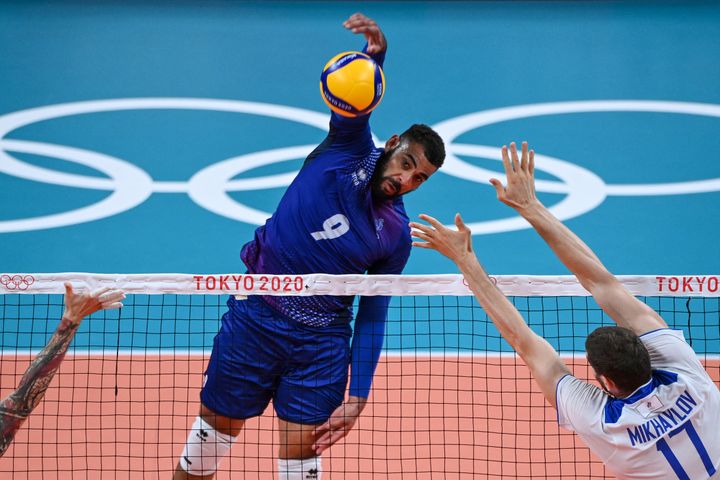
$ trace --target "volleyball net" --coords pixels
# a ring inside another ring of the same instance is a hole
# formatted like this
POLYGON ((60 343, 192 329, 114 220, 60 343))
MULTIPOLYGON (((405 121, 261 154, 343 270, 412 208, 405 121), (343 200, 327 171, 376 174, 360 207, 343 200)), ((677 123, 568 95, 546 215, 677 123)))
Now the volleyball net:
MULTIPOLYGON (((19 479, 170 479, 198 409, 203 374, 229 295, 392 295, 386 328, 384 350, 376 371, 369 402, 350 434, 323 454, 324 479, 483 478, 583 479, 612 477, 574 434, 558 428, 555 410, 547 405, 529 372, 484 313, 459 275, 402 276, 322 275, 286 276, 236 275, 98 275, 69 273, 65 274, 5 274, 0 277, 0 398, 12 393, 36 353, 41 350, 58 325, 63 309, 63 282, 70 281, 76 289, 112 286, 129 294, 121 311, 101 311, 84 320, 41 405, 33 412, 0 462, 0 477, 19 479)), ((613 325, 573 277, 496 276, 493 280, 515 305, 531 327, 558 350, 578 378, 595 381, 584 355, 584 340, 598 326, 613 325)), ((635 276, 620 278, 632 293, 660 313, 671 327, 681 329, 712 377, 720 386, 720 291, 717 276, 635 276)), ((278 447, 277 426, 271 405, 262 416, 248 420, 234 447, 218 468, 217 479, 273 479, 278 447)))

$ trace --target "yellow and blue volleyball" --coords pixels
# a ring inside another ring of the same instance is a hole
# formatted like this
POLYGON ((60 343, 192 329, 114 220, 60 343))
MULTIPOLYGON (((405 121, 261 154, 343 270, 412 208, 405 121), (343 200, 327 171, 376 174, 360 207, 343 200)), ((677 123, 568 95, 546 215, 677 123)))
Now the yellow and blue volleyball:
POLYGON ((378 105, 384 94, 385 88, 385 81, 382 69, 369 55, 359 52, 351 51, 338 54, 328 61, 323 69, 320 80, 320 89, 322 97, 331 110, 345 117, 355 117, 368 114, 378 105))

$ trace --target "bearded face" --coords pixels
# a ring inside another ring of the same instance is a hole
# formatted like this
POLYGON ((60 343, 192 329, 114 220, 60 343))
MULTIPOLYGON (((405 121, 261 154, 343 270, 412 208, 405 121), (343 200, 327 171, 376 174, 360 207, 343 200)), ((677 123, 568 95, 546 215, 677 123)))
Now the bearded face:
POLYGON ((396 147, 391 150, 385 150, 378 159, 375 170, 371 179, 370 185, 372 194, 375 199, 382 200, 388 200, 396 198, 400 195, 401 186, 398 181, 386 175, 390 158, 393 153, 399 148, 396 147))
POLYGON ((424 149, 421 144, 400 139, 394 136, 395 141, 388 142, 385 150, 378 159, 371 183, 371 189, 373 197, 378 200, 391 200, 410 192, 416 189, 436 171, 437 167, 431 164, 426 157, 424 149))

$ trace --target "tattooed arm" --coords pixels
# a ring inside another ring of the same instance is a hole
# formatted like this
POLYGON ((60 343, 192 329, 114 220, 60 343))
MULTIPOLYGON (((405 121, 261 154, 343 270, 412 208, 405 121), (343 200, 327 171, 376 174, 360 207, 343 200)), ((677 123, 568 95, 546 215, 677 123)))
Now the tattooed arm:
POLYGON ((83 318, 101 309, 113 309, 122 307, 121 301, 125 296, 122 291, 105 288, 89 293, 75 293, 70 283, 65 283, 65 310, 59 325, 49 342, 33 361, 25 373, 17 389, 0 403, 0 457, 4 454, 18 430, 28 416, 39 403, 58 369, 73 338, 83 318))

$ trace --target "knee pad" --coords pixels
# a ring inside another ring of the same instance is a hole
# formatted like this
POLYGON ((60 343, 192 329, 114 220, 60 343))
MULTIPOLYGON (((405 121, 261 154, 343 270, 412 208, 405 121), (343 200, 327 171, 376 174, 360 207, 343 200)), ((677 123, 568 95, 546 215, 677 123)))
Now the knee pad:
POLYGON ((213 474, 217 469, 219 462, 229 450, 236 438, 229 435, 218 432, 198 415, 192 426, 184 449, 180 458, 180 465, 187 473, 197 476, 203 476, 213 474))

